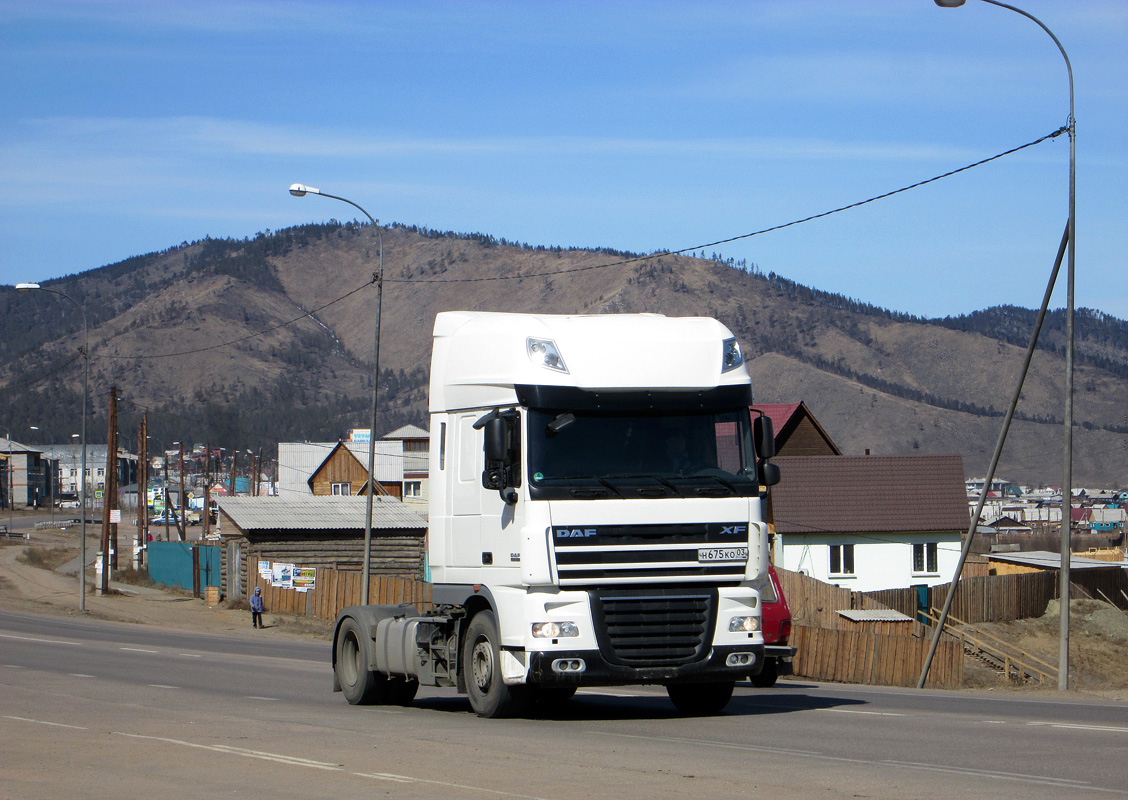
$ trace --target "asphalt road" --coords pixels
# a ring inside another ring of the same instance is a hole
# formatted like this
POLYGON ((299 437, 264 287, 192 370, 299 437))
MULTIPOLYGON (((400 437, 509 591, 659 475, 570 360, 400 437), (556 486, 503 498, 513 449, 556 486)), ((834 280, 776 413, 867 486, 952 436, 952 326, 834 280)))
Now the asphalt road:
POLYGON ((1128 704, 1076 696, 918 691, 788 682, 766 691, 741 686, 725 715, 688 719, 677 716, 660 686, 585 691, 556 713, 529 720, 480 720, 471 713, 467 701, 448 690, 424 690, 409 708, 351 707, 332 688, 327 643, 271 641, 251 631, 240 637, 196 635, 83 619, 0 612, 0 797, 41 799, 87 797, 250 797, 543 798, 612 797, 629 799, 677 797, 1062 798, 1128 795, 1128 704))

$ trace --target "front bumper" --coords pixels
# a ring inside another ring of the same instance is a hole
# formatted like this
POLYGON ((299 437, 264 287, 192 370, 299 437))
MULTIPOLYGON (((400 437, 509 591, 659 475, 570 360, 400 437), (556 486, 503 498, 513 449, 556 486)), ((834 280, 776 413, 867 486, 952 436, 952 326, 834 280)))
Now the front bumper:
POLYGON ((529 653, 528 683, 549 686, 625 685, 716 682, 730 680, 741 680, 761 671, 765 658, 764 645, 714 646, 705 660, 676 666, 644 667, 627 666, 608 662, 598 650, 558 651, 538 651, 529 653), (585 664, 582 671, 557 672, 553 668, 554 661, 569 661, 580 660, 585 664), (725 662, 730 654, 753 654, 752 664, 729 667, 725 662))
POLYGON ((775 659, 777 667, 777 675, 793 675, 793 659, 797 652, 795 647, 780 645, 766 645, 764 648, 764 659, 775 659))

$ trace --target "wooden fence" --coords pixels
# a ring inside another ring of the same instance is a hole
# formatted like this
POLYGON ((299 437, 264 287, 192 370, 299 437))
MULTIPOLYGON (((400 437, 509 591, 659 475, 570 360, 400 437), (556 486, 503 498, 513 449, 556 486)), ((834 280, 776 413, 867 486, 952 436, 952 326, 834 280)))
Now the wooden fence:
MULTIPOLYGON (((905 635, 889 635, 860 630, 845 630, 798 625, 793 627, 792 644, 798 649, 793 663, 794 675, 814 679, 860 684, 911 687, 916 685, 930 646, 930 639, 905 635)), ((929 688, 956 688, 962 683, 963 646, 947 635, 939 642, 925 685, 929 688)))
MULTIPOLYGON (((962 578, 958 586, 950 613, 969 623, 1002 622, 1043 616, 1049 601, 1059 597, 1059 575, 1056 570, 1026 573, 962 578)), ((843 618, 836 612, 843 610, 890 608, 915 618, 918 605, 917 590, 913 588, 895 589, 861 593, 830 585, 800 574, 777 568, 795 623, 835 629, 855 629, 857 624, 843 618)), ((1071 571, 1071 597, 1104 600, 1122 609, 1128 609, 1128 572, 1122 569, 1096 570, 1071 571)), ((942 607, 950 587, 950 583, 927 588, 926 608, 942 607)))
MULTIPOLYGON (((247 583, 252 593, 256 587, 261 588, 266 612, 285 613, 333 621, 341 609, 361 602, 361 573, 317 567, 314 585, 306 591, 274 586, 255 571, 249 569, 247 583)), ((369 602, 374 605, 414 603, 422 608, 431 603, 431 584, 413 577, 371 576, 369 584, 369 602)))

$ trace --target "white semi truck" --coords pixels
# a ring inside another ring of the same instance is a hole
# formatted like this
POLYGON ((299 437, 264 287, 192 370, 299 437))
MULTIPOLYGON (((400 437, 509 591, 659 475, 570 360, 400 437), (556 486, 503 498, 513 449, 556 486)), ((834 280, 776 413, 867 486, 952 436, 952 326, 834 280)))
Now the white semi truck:
POLYGON ((334 684, 352 704, 412 702, 419 685, 456 687, 483 718, 522 714, 532 702, 560 702, 582 686, 662 684, 679 711, 714 714, 728 703, 736 681, 757 674, 764 664, 759 585, 768 570, 767 529, 760 512, 768 487, 778 482, 770 420, 751 414, 751 382, 734 334, 714 319, 640 314, 574 316, 446 311, 436 318, 430 380, 430 482, 428 553, 433 586, 431 606, 351 606, 340 611, 333 648, 334 684))

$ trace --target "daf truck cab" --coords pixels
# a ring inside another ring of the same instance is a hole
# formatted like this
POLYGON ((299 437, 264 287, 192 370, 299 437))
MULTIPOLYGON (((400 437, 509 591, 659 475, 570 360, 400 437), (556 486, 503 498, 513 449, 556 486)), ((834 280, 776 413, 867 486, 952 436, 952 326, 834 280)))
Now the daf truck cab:
POLYGON ((447 311, 436 318, 430 380, 430 482, 428 552, 432 581, 432 606, 355 606, 341 610, 334 638, 334 680, 350 702, 410 702, 418 685, 452 686, 466 693, 474 710, 484 718, 520 714, 533 702, 561 701, 583 686, 663 684, 676 707, 686 713, 716 713, 728 703, 736 681, 758 674, 765 664, 759 584, 768 572, 767 531, 760 504, 778 478, 770 420, 751 415, 751 383, 736 338, 716 320, 643 314, 573 316, 447 311))

